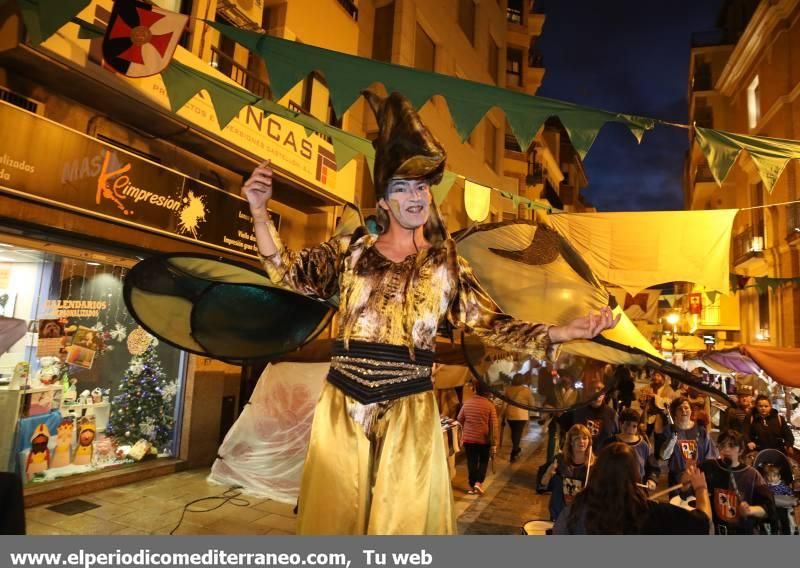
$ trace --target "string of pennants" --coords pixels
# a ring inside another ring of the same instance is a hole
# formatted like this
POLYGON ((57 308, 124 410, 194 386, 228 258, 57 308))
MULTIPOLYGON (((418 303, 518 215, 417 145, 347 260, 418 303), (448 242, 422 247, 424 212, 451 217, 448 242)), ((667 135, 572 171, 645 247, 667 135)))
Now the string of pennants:
MULTIPOLYGON (((736 160, 745 153, 757 169, 767 191, 771 192, 789 160, 800 158, 800 141, 738 134, 662 121, 646 117, 612 112, 517 92, 495 86, 341 53, 205 20, 199 20, 263 58, 267 67, 273 95, 276 101, 312 72, 319 72, 325 77, 335 113, 340 117, 359 97, 361 92, 379 82, 389 91, 399 90, 419 108, 436 94, 445 99, 456 130, 464 142, 489 110, 496 107, 503 111, 521 148, 528 148, 547 119, 556 116, 564 126, 577 153, 584 159, 603 125, 609 122, 622 123, 640 143, 645 132, 659 126, 694 128, 697 142, 706 157, 714 179, 722 185, 736 160)), ((25 23, 30 44, 39 45, 70 21, 80 26, 80 38, 95 38, 104 33, 105 62, 126 76, 139 77, 161 73, 173 111, 177 111, 203 89, 209 94, 222 130, 247 104, 293 121, 332 140, 338 169, 360 154, 371 163, 375 154, 369 141, 306 115, 291 111, 274 102, 173 60, 172 55, 189 18, 138 0, 116 0, 107 30, 78 18, 78 14, 90 4, 90 0, 15 0, 25 23), (141 33, 144 26, 146 37, 131 38, 130 33, 141 33)), ((511 192, 488 188, 511 200, 518 206, 549 208, 511 192)), ((434 198, 441 203, 458 175, 448 171, 442 184, 434 189, 434 198)))
MULTIPOLYGON (((731 293, 735 293, 746 289, 755 288, 760 296, 773 289, 782 287, 793 284, 800 285, 800 277, 754 277, 730 273, 730 285, 731 293)), ((700 292, 694 292, 687 294, 660 294, 660 300, 665 301, 670 307, 674 307, 677 303, 690 296, 696 296, 700 292)), ((708 300, 711 304, 715 303, 717 296, 721 293, 715 290, 701 292, 708 298, 708 300)))

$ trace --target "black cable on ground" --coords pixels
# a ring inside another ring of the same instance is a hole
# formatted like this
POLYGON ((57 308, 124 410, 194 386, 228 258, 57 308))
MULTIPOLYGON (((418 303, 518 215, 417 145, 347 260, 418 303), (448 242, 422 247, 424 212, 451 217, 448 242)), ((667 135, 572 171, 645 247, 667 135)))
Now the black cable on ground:
POLYGON ((233 506, 248 507, 251 503, 245 499, 240 499, 241 491, 237 491, 242 487, 234 486, 217 496, 212 496, 194 500, 185 505, 177 525, 168 533, 172 536, 182 523, 186 512, 209 512, 217 509, 230 502, 233 506), (222 502, 215 506, 207 509, 190 509, 190 505, 211 500, 221 500, 222 502))

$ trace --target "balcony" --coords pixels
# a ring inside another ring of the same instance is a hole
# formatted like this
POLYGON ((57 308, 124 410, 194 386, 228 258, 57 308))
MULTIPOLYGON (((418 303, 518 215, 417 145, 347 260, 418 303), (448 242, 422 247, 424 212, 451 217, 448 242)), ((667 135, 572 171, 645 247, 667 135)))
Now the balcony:
POLYGON ((712 75, 709 66, 698 67, 693 77, 692 88, 693 91, 709 91, 713 89, 712 75))
POLYGON ((765 238, 763 224, 749 226, 732 238, 733 260, 734 265, 739 266, 745 266, 757 263, 764 258, 765 238))
POLYGON ((540 50, 536 48, 530 48, 528 52, 528 67, 535 68, 544 68, 543 56, 540 50))
POLYGON ((506 11, 506 16, 507 22, 520 25, 523 23, 522 16, 521 2, 516 2, 517 6, 512 6, 512 4, 516 4, 512 1, 510 1, 506 11))
POLYGON ((271 93, 269 85, 253 73, 216 47, 212 46, 211 66, 229 77, 237 83, 261 98, 271 98, 271 93))
POLYGON ((537 162, 533 162, 535 163, 529 165, 528 173, 525 179, 526 186, 532 186, 539 185, 544 183, 544 170, 542 164, 537 162))
POLYGON ((522 150, 515 136, 511 133, 506 133, 504 139, 504 146, 505 150, 513 152, 522 153, 522 150))

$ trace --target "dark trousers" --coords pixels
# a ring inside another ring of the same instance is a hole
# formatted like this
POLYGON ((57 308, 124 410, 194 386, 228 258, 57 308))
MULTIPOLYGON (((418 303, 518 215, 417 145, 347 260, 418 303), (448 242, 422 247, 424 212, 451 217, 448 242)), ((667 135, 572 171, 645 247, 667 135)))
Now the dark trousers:
POLYGON ((512 451, 512 455, 519 453, 520 449, 520 443, 524 428, 527 422, 526 420, 507 420, 511 431, 512 451))
POLYGON ((469 486, 472 487, 477 483, 483 483, 485 479, 490 455, 490 446, 487 444, 482 444, 464 443, 467 456, 469 486))
POLYGON ((0 475, 0 504, 2 504, 2 508, 0 508, 0 534, 7 535, 25 535, 25 522, 22 483, 19 477, 11 473, 2 472, 0 475))

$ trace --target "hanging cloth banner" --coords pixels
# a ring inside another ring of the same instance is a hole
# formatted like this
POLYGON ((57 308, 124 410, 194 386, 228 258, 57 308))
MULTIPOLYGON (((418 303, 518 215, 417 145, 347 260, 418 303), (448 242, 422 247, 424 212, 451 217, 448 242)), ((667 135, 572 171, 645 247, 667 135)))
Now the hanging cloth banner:
POLYGON ((776 138, 751 136, 695 127, 698 144, 705 155, 715 181, 721 186, 742 150, 746 151, 757 170, 767 192, 771 193, 777 181, 790 159, 800 159, 800 141, 776 138))
POLYGON ((581 158, 585 157, 602 126, 609 121, 624 123, 639 141, 645 131, 655 127, 655 120, 636 116, 594 109, 556 100, 533 96, 494 86, 430 72, 368 59, 258 33, 206 20, 208 25, 262 57, 267 66, 274 98, 279 99, 298 83, 316 70, 325 76, 336 115, 340 116, 357 100, 361 92, 375 83, 382 83, 388 92, 398 91, 405 95, 418 109, 435 94, 446 98, 455 126, 464 141, 489 109, 496 106, 503 109, 521 148, 528 148, 539 129, 550 116, 558 116, 570 135, 571 140, 581 158))
POLYGON ((630 320, 635 321, 643 320, 652 323, 656 323, 658 319, 658 305, 661 294, 661 290, 645 290, 637 294, 632 295, 621 288, 615 287, 609 287, 608 290, 615 298, 618 304, 623 310, 625 314, 630 320))
POLYGON ((464 195, 464 201, 466 213, 470 219, 477 222, 481 222, 485 220, 489 214, 491 202, 491 188, 476 183, 469 180, 465 180, 464 195))
POLYGON ((692 282, 727 294, 730 288, 729 275, 730 240, 733 220, 739 210, 686 211, 555 214, 550 216, 549 221, 578 251, 602 280, 620 286, 633 295, 648 287, 667 282, 682 281, 692 282))

